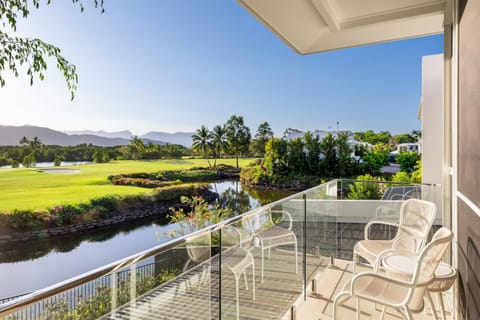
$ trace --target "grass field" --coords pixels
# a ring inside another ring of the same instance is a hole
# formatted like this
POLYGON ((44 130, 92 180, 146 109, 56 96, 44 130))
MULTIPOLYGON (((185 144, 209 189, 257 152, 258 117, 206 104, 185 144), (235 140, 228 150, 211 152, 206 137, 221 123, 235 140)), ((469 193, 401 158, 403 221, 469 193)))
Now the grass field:
MULTIPOLYGON (((202 166, 207 167, 207 160, 199 159, 171 160, 135 161, 115 161, 105 164, 92 164, 68 167, 66 166, 61 168, 72 168, 81 170, 80 174, 59 174, 43 173, 40 168, 20 169, 0 169, 0 211, 8 211, 14 209, 42 209, 61 204, 84 202, 91 198, 112 194, 120 195, 146 193, 151 190, 132 186, 113 186, 107 179, 108 175, 123 173, 146 172, 154 172, 164 170, 171 170, 202 166)), ((235 159, 221 159, 219 163, 235 165, 235 159)), ((240 159, 240 167, 249 163, 254 159, 240 159)))

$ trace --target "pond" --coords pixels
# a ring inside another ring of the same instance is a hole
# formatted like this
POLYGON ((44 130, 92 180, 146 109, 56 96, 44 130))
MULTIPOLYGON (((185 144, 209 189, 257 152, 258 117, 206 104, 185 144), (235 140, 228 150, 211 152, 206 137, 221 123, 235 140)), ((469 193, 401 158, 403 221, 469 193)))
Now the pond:
MULTIPOLYGON (((76 234, 69 236, 54 237, 6 245, 0 245, 0 299, 31 292, 67 279, 157 245, 164 241, 169 240, 168 231, 172 229, 175 225, 168 225, 166 219, 146 219, 142 220, 76 234)), ((242 185, 237 181, 225 181, 211 184, 211 189, 220 195, 218 202, 230 208, 238 215, 260 206, 288 196, 293 192, 277 190, 261 190, 249 188, 242 185)))
MULTIPOLYGON (((62 161, 61 164, 61 166, 66 166, 79 165, 90 164, 93 162, 85 161, 62 161)), ((35 165, 36 168, 42 168, 55 167, 54 162, 37 162, 35 165)), ((0 166, 0 169, 5 168, 12 168, 11 165, 8 165, 4 166, 0 166)), ((19 168, 23 168, 23 164, 19 164, 19 168)))

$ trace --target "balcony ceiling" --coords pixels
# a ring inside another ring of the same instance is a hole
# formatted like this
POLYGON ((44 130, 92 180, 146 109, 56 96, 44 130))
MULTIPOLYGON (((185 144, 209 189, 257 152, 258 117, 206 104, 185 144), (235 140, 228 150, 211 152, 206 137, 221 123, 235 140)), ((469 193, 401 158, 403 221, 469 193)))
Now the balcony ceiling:
POLYGON ((445 0, 303 0, 237 0, 245 8, 294 50, 301 54, 307 54, 363 45, 427 35, 442 33, 443 29, 446 4, 445 0))

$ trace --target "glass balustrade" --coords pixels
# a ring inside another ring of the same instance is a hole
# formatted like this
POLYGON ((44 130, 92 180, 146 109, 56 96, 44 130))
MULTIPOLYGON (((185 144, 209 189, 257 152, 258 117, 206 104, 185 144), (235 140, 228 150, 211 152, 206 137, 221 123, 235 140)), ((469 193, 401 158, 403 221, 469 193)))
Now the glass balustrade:
MULTIPOLYGON (((227 220, 203 230, 175 239, 151 249, 48 288, 0 305, 0 319, 8 320, 39 319, 264 319, 280 319, 289 314, 292 307, 300 304, 312 291, 312 280, 321 280, 337 259, 351 261, 353 248, 356 242, 364 238, 365 225, 373 219, 398 221, 402 203, 408 198, 419 198, 438 203, 441 190, 439 186, 404 184, 376 181, 333 180, 324 184, 227 220)), ((393 237, 396 231, 395 227, 375 226, 369 231, 372 238, 385 239, 393 237)), ((441 211, 435 223, 434 229, 442 225, 441 211)))

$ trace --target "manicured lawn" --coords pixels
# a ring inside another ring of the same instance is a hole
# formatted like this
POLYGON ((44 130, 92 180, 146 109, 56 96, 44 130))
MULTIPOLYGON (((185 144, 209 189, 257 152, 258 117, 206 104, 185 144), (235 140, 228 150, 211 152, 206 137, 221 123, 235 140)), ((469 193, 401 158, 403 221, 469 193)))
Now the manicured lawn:
MULTIPOLYGON (((207 167, 207 160, 199 159, 132 161, 116 161, 105 164, 94 164, 66 167, 61 168, 72 168, 81 170, 80 174, 49 174, 42 172, 40 168, 22 169, 0 169, 0 211, 8 211, 14 209, 41 209, 60 204, 84 202, 91 198, 112 194, 120 195, 145 193, 150 191, 149 189, 127 186, 114 186, 106 179, 109 175, 122 173, 149 172, 187 168, 199 166, 207 167)), ((235 165, 235 159, 222 159, 219 163, 235 165)), ((240 167, 249 163, 254 159, 240 159, 240 167)))

